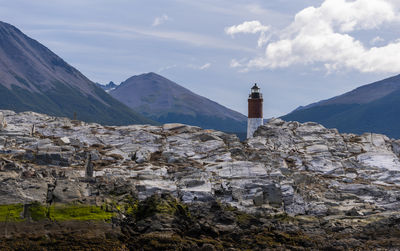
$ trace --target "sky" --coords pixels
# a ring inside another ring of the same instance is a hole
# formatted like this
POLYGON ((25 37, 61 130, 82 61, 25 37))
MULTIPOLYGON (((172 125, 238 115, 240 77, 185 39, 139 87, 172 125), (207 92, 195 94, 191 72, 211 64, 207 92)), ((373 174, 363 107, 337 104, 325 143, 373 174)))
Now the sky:
POLYGON ((197 93, 232 109, 247 115, 247 97, 252 85, 258 82, 264 97, 264 118, 283 116, 299 106, 336 96, 362 85, 374 82, 400 73, 400 0, 196 0, 0 0, 0 19, 15 26, 50 49, 93 81, 105 84, 111 81, 119 84, 131 76, 149 72, 155 72, 197 93))

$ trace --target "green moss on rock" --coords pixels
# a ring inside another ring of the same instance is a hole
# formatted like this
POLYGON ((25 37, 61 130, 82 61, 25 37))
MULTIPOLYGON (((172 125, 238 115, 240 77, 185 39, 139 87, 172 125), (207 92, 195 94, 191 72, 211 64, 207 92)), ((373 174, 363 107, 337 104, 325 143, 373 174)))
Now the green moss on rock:
POLYGON ((164 195, 160 196, 156 195, 150 197, 144 201, 141 202, 132 210, 137 219, 142 219, 147 217, 158 213, 163 214, 174 215, 178 214, 190 217, 190 214, 188 210, 187 206, 181 203, 175 198, 169 195, 164 195))
MULTIPOLYGON (((92 220, 97 221, 110 220, 115 214, 107 211, 102 207, 90 205, 78 204, 58 204, 50 206, 43 205, 37 202, 35 202, 28 206, 29 214, 28 214, 33 221, 38 221, 48 219, 54 221, 69 221, 74 220, 85 221, 92 220)), ((27 220, 22 217, 24 205, 20 204, 12 204, 10 205, 0 205, 0 222, 17 222, 27 220)))
POLYGON ((48 216, 51 220, 58 221, 79 220, 83 221, 90 220, 108 220, 112 218, 113 214, 112 212, 107 212, 102 208, 97 206, 87 205, 73 205, 75 204, 66 205, 60 204, 62 205, 54 205, 49 208, 48 216))
POLYGON ((36 202, 31 205, 30 205, 29 209, 29 213, 32 220, 36 221, 41 220, 48 218, 48 208, 44 206, 37 202, 36 202))
POLYGON ((0 222, 16 222, 23 221, 23 219, 21 216, 21 215, 23 211, 23 205, 21 204, 12 204, 10 205, 0 205, 0 222))

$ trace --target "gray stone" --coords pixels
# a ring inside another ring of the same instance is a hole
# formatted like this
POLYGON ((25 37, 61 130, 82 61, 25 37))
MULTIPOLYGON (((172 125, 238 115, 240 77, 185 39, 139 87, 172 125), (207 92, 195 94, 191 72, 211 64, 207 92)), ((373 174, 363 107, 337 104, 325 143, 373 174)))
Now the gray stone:
POLYGON ((137 151, 134 156, 135 156, 135 162, 139 164, 146 162, 150 160, 151 154, 150 152, 144 149, 141 149, 137 151))
POLYGON ((52 193, 53 201, 56 202, 66 203, 71 201, 75 201, 81 199, 86 196, 89 195, 89 189, 88 191, 86 187, 85 189, 85 184, 81 184, 77 182, 74 182, 70 180, 58 180, 56 185, 52 193))
POLYGON ((7 124, 3 114, 4 113, 0 112, 0 130, 4 129, 5 127, 6 129, 7 124))
POLYGON ((164 124, 163 126, 163 130, 176 130, 181 129, 186 127, 186 125, 177 123, 171 123, 169 124, 164 124))
POLYGON ((263 192, 264 192, 264 200, 272 206, 276 207, 280 207, 282 204, 283 200, 282 196, 282 192, 280 188, 274 184, 271 184, 266 186, 263 192))
POLYGON ((257 206, 261 206, 264 202, 264 196, 262 191, 260 191, 256 193, 253 199, 254 205, 257 206))
POLYGON ((35 162, 40 165, 48 165, 65 166, 69 166, 71 163, 72 152, 56 152, 40 151, 36 153, 35 157, 35 162))
POLYGON ((189 181, 185 181, 185 183, 186 187, 190 187, 188 188, 200 186, 206 183, 205 182, 204 180, 187 180, 189 181))
POLYGON ((71 143, 70 139, 67 137, 61 137, 58 141, 59 144, 62 145, 67 145, 71 143))
POLYGON ((360 212, 354 207, 345 213, 347 214, 345 215, 352 216, 360 216, 364 215, 360 212))

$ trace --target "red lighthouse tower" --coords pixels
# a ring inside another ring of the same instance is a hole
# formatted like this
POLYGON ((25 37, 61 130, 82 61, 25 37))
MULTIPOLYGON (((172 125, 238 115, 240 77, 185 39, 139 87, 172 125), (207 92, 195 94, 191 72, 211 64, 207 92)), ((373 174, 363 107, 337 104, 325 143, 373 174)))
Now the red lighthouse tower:
POLYGON ((251 94, 249 95, 248 102, 248 121, 247 134, 247 138, 251 138, 259 126, 263 125, 263 98, 261 93, 260 92, 260 88, 256 85, 258 84, 254 84, 254 85, 251 89, 251 94))

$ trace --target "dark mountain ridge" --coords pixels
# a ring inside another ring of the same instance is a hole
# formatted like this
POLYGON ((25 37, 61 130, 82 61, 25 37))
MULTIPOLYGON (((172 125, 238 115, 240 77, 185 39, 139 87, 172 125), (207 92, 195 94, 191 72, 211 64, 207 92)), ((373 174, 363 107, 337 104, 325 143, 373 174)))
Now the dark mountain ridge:
POLYGON ((92 82, 81 73, 40 43, 23 34, 18 28, 0 21, 0 108, 13 110, 18 112, 30 110, 56 116, 64 116, 72 118, 75 111, 79 119, 85 121, 113 125, 133 124, 142 123, 154 123, 154 122, 134 112, 126 106, 113 98, 92 82))
POLYGON ((344 94, 299 108, 292 112, 282 117, 285 121, 293 120, 301 122, 312 121, 323 124, 325 127, 336 128, 341 132, 356 133, 360 134, 366 132, 382 133, 395 138, 400 138, 400 106, 400 74, 374 83, 362 86, 344 94))
POLYGON ((247 117, 237 112, 227 108, 211 100, 196 94, 172 81, 155 73, 148 73, 129 78, 116 88, 109 92, 112 96, 125 104, 137 112, 161 123, 169 123, 176 122, 198 126, 205 128, 220 130, 228 132, 246 132, 247 117))

